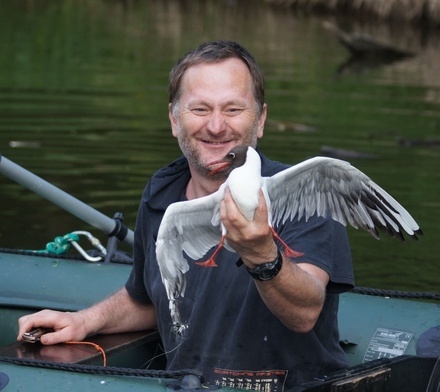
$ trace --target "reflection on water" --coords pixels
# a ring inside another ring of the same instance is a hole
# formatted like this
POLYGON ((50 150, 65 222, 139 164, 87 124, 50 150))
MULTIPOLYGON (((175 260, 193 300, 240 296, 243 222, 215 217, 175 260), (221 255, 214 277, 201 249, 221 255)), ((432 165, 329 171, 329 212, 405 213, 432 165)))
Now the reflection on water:
MULTIPOLYGON (((427 36, 406 26, 362 25, 352 21, 336 21, 346 32, 360 31, 415 53, 412 57, 377 66, 366 63, 352 71, 338 73, 338 69, 349 59, 349 53, 323 25, 322 21, 253 2, 214 1, 198 2, 161 1, 54 1, 18 2, 11 0, 0 2, 0 31, 3 38, 0 47, 0 153, 111 217, 117 211, 122 211, 130 228, 134 225, 139 198, 147 180, 159 168, 180 155, 169 129, 167 115, 167 78, 169 70, 179 56, 205 40, 231 39, 240 41, 251 50, 265 71, 270 119, 260 146, 269 157, 291 163, 319 154, 339 154, 367 173, 408 208, 423 228, 425 235, 420 242, 403 242, 387 238, 377 242, 366 233, 349 229, 358 285, 402 289, 437 290, 440 273, 436 240, 439 219, 439 175, 440 101, 440 61, 438 36, 427 36)), ((80 229, 93 229, 5 177, 0 177, 0 246, 40 249, 56 236, 80 229)))

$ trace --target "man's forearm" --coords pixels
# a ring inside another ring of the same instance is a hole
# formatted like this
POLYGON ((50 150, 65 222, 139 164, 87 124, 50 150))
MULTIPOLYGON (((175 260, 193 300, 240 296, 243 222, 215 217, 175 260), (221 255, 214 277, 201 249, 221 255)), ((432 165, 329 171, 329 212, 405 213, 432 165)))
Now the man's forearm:
POLYGON ((325 283, 328 278, 325 272, 309 264, 301 264, 301 267, 285 257, 283 267, 278 275, 271 280, 262 282, 256 281, 257 287, 263 300, 268 308, 289 328, 297 332, 307 332, 312 329, 315 323, 318 318, 325 300, 325 283), (306 269, 313 269, 310 272, 306 269), (322 273, 322 277, 318 275, 322 273))
POLYGON ((132 299, 124 287, 122 289, 100 302, 91 307, 77 312, 84 317, 87 335, 99 333, 113 333, 133 331, 149 329, 153 328, 157 326, 155 307, 151 304, 146 304, 140 303, 132 299))

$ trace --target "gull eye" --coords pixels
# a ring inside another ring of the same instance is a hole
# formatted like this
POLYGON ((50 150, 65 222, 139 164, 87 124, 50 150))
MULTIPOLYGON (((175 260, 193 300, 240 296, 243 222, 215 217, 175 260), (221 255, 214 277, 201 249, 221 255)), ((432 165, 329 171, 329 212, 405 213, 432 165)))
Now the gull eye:
POLYGON ((230 151, 229 156, 231 159, 235 159, 235 155, 236 157, 235 153, 231 152, 230 151))

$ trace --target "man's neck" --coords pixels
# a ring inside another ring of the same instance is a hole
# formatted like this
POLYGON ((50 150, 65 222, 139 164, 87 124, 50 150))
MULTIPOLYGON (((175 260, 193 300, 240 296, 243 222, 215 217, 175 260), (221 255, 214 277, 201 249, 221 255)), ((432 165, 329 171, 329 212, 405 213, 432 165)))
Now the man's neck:
POLYGON ((220 180, 214 181, 205 177, 204 177, 197 173, 193 170, 191 170, 191 177, 188 183, 186 190, 186 199, 190 200, 206 196, 216 192, 224 181, 220 180))

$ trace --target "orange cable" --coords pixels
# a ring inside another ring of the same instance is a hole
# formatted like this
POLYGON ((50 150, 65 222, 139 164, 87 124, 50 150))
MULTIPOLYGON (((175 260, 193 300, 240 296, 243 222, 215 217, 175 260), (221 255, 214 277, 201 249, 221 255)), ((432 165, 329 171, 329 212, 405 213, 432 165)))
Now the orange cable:
POLYGON ((100 352, 103 358, 103 364, 104 368, 107 364, 107 361, 106 354, 103 348, 97 344, 92 342, 82 341, 67 341, 66 344, 77 345, 86 345, 93 346, 96 350, 100 352))

